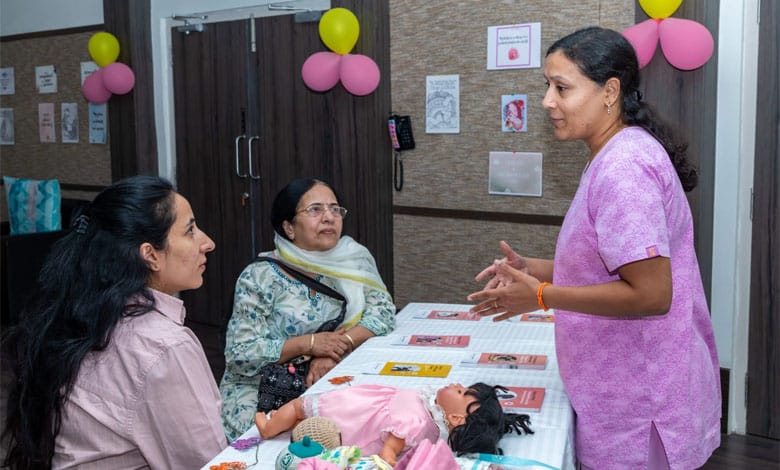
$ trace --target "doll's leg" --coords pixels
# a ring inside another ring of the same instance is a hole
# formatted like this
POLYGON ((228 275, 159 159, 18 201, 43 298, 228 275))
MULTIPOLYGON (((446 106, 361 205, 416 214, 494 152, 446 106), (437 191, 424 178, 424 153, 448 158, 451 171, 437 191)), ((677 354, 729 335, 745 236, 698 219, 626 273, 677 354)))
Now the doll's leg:
POLYGON ((287 403, 277 410, 268 413, 258 412, 255 416, 255 422, 261 436, 265 439, 269 439, 274 437, 283 432, 290 430, 302 420, 305 418, 303 411, 301 398, 297 398, 287 403))

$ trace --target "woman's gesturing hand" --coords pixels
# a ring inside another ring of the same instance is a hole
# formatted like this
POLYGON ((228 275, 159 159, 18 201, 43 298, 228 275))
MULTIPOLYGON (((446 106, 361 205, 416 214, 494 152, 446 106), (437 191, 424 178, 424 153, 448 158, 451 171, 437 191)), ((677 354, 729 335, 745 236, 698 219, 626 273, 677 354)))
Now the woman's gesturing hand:
POLYGON ((539 280, 520 270, 514 268, 507 263, 500 263, 496 266, 494 279, 499 278, 503 280, 501 286, 494 288, 487 286, 482 290, 471 294, 466 298, 470 301, 481 301, 469 310, 484 316, 499 315, 492 320, 500 321, 510 318, 519 314, 537 310, 539 307, 537 302, 536 293, 540 284, 539 280))
POLYGON ((502 241, 498 244, 505 255, 505 257, 499 260, 495 260, 493 264, 482 270, 475 278, 478 281, 489 280, 484 289, 491 289, 503 286, 512 281, 506 277, 497 276, 498 270, 498 266, 502 264, 507 264, 515 269, 527 272, 528 267, 525 259, 514 251, 507 242, 502 241))

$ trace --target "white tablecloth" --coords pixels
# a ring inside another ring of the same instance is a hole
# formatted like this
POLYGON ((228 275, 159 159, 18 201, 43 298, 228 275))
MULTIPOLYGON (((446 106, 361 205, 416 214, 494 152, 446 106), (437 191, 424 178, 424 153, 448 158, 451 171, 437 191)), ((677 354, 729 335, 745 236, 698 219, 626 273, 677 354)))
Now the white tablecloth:
MULTIPOLYGON (((348 386, 331 384, 327 379, 347 375, 355 376, 351 384, 385 384, 403 388, 419 388, 426 384, 438 387, 453 383, 460 383, 467 386, 478 381, 493 385, 542 387, 546 389, 541 412, 529 412, 534 434, 520 436, 513 434, 506 435, 499 443, 505 455, 542 463, 558 469, 574 469, 573 430, 573 412, 559 376, 554 345, 554 323, 521 322, 516 318, 501 322, 493 322, 491 318, 483 318, 479 321, 426 319, 417 318, 433 310, 467 311, 470 305, 419 303, 412 303, 398 313, 396 329, 391 335, 370 339, 310 388, 306 393, 317 393, 348 386), (463 367, 459 362, 474 352, 499 352, 548 355, 548 363, 544 370, 479 367, 463 367), (376 364, 388 361, 448 364, 453 366, 446 378, 402 377, 367 374, 376 364), (470 335, 469 345, 465 348, 406 346, 394 345, 400 336, 413 334, 470 335)), ((276 457, 290 442, 290 432, 261 443, 257 448, 241 451, 228 447, 202 468, 208 470, 209 466, 228 461, 239 461, 251 464, 250 469, 273 469, 276 457)), ((254 426, 240 437, 244 439, 259 436, 254 426)), ((525 466, 522 468, 546 468, 542 466, 525 466)))

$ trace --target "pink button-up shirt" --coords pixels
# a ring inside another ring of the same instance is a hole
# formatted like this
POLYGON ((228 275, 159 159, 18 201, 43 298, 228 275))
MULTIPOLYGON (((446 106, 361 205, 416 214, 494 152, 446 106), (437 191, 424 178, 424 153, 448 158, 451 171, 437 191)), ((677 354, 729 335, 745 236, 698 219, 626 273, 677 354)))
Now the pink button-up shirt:
POLYGON ((215 381, 200 343, 191 330, 183 326, 186 311, 181 300, 153 290, 157 309, 140 316, 124 318, 118 323, 106 351, 88 353, 82 364, 73 389, 65 404, 61 431, 57 436, 53 468, 137 469, 142 468, 165 469, 193 469, 201 467, 227 445, 220 418, 221 400, 215 381))

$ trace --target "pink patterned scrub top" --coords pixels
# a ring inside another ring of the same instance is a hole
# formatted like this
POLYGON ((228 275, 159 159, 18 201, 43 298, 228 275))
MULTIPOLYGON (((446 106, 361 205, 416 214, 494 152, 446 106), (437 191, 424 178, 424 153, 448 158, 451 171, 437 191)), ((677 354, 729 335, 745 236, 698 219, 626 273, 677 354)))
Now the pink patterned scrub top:
POLYGON ((602 469, 646 469, 651 426, 657 428, 672 469, 688 469, 701 467, 720 442, 721 399, 718 362, 711 322, 695 253, 691 212, 676 171, 663 147, 643 128, 629 126, 616 134, 594 158, 584 172, 559 234, 554 265, 554 284, 565 286, 583 286, 619 280, 618 268, 629 263, 658 256, 668 257, 671 261, 673 296, 670 312, 661 316, 633 317, 606 317, 556 310, 556 346, 561 376, 577 417, 576 440, 578 460, 588 467, 602 469))

